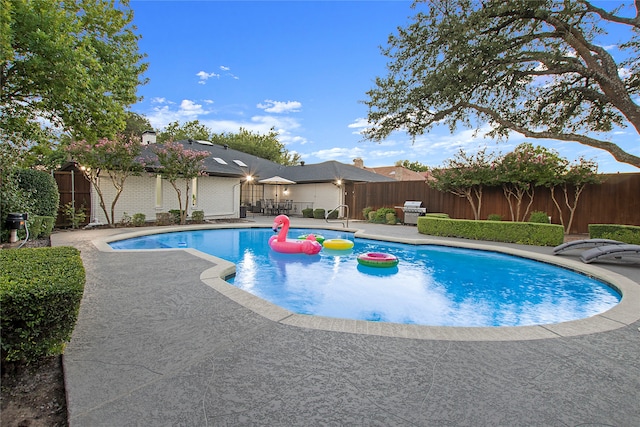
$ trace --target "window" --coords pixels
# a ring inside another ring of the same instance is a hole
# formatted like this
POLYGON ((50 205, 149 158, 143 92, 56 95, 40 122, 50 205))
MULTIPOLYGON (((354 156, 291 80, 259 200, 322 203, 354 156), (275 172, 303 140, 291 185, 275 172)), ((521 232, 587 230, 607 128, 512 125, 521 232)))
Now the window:
POLYGON ((239 160, 233 160, 233 162, 237 164, 239 166, 244 167, 248 167, 243 161, 239 160))
POLYGON ((223 160, 224 159, 218 157, 214 157, 214 160, 220 164, 225 165, 227 165, 227 162, 223 160))

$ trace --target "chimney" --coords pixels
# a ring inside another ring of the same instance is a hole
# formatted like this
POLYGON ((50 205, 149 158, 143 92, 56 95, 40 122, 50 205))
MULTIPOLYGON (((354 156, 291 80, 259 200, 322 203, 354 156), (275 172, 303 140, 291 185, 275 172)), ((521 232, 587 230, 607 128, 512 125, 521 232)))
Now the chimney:
POLYGON ((156 144, 156 135, 155 131, 151 130, 147 130, 142 133, 142 145, 156 144))
POLYGON ((362 169, 364 169, 364 164, 363 159, 358 157, 358 158, 353 159, 354 165, 356 167, 362 169))

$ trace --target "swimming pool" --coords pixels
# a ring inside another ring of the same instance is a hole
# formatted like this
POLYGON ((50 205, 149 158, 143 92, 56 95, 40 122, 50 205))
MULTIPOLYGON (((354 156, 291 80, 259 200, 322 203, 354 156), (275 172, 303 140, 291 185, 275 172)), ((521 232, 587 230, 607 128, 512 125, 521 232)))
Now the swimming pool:
POLYGON ((350 233, 340 231, 296 228, 289 231, 290 238, 309 233, 321 234, 326 238, 343 238, 355 241, 354 249, 346 252, 322 250, 319 255, 283 254, 271 251, 266 242, 273 233, 270 229, 234 228, 158 234, 113 242, 109 245, 115 249, 192 248, 233 262, 237 265, 236 275, 228 280, 233 285, 295 313, 317 315, 339 318, 438 326, 519 326, 556 323, 590 317, 608 310, 620 301, 620 295, 606 284, 575 272, 543 263, 489 251, 472 250, 433 245, 409 245, 356 238, 350 233), (393 254, 401 260, 395 268, 377 268, 361 266, 356 262, 357 255, 364 252, 383 252, 393 254))

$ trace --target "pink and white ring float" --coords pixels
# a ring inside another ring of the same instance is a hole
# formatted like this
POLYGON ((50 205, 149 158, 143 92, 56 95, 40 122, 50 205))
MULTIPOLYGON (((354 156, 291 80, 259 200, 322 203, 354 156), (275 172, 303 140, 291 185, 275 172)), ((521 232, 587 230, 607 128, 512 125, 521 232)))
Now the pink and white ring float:
POLYGON ((282 227, 278 235, 270 237, 268 243, 272 250, 282 253, 304 253, 310 255, 318 254, 322 248, 321 244, 317 242, 316 238, 313 234, 309 234, 305 240, 293 239, 287 239, 287 234, 289 229, 290 223, 288 216, 284 215, 278 215, 274 220, 272 229, 275 233, 281 225, 282 227))

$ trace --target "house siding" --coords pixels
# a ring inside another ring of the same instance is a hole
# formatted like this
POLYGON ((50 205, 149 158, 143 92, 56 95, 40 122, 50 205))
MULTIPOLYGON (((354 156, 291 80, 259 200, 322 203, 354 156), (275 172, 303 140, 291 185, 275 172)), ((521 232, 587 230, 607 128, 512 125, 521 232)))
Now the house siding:
MULTIPOLYGON (((143 213, 148 221, 154 221, 157 213, 179 209, 178 196, 171 183, 164 179, 161 180, 161 204, 157 206, 156 187, 156 175, 144 175, 142 176, 131 176, 125 181, 124 189, 119 198, 114 210, 116 223, 122 221, 125 213, 130 216, 139 213, 143 213)), ((198 177, 198 184, 196 205, 192 206, 191 189, 186 200, 184 196, 186 188, 184 180, 178 180, 178 186, 182 191, 183 202, 188 203, 189 214, 195 210, 203 210, 206 218, 236 218, 240 215, 238 209, 233 206, 238 206, 239 190, 239 180, 235 178, 207 177, 198 177)), ((100 178, 100 184, 108 211, 117 191, 106 175, 100 178)), ((92 203, 92 222, 107 223, 105 215, 99 204, 99 198, 92 187, 91 199, 92 203)))

